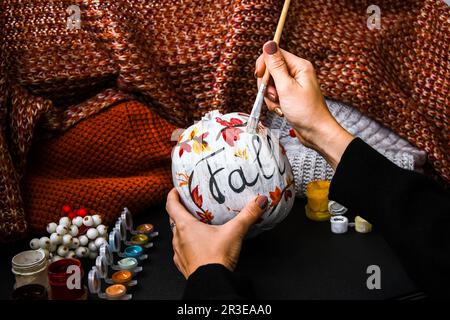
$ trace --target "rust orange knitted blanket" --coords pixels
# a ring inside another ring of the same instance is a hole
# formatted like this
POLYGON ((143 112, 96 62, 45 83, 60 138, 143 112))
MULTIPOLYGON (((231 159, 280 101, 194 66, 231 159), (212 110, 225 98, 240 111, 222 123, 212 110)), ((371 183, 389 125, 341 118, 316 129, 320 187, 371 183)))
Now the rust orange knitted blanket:
MULTIPOLYGON (((254 64, 264 42, 271 38, 282 6, 281 0, 52 0, 2 0, 0 5, 0 238, 2 242, 17 239, 31 228, 41 231, 46 223, 59 217, 61 206, 66 203, 102 214, 109 223, 125 204, 136 211, 162 200, 170 185, 170 133, 176 127, 190 124, 208 110, 217 108, 222 112, 249 111, 255 95, 254 64)), ((373 1, 351 0, 293 0, 285 29, 281 46, 314 63, 324 95, 351 105, 390 128, 416 146, 428 152, 430 164, 446 181, 450 181, 449 89, 450 71, 449 51, 450 9, 442 0, 378 0, 380 28, 369 28, 367 22, 372 13, 367 10, 373 1)))

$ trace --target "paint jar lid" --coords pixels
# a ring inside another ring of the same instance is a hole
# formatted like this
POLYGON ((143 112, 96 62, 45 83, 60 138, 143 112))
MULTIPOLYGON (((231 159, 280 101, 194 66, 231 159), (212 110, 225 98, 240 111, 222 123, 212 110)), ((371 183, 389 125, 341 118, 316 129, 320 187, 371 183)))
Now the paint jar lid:
POLYGON ((100 293, 101 287, 101 278, 99 274, 98 270, 96 266, 93 266, 91 270, 88 275, 88 284, 89 290, 91 294, 96 294, 100 293))
POLYGON ((117 271, 112 275, 112 279, 115 284, 125 284, 131 281, 132 279, 132 274, 130 271, 126 270, 119 270, 121 271, 117 271))
POLYGON ((130 257, 126 257, 128 258, 124 258, 118 261, 118 266, 123 270, 131 270, 137 267, 138 266, 138 262, 136 258, 130 257))
POLYGON ((127 231, 125 223, 123 219, 121 218, 119 218, 115 225, 115 229, 116 229, 120 232, 121 240, 126 240, 127 235, 127 231))
POLYGON ((133 227, 133 219, 131 213, 127 207, 125 207, 122 212, 121 216, 123 223, 124 221, 125 226, 128 231, 132 231, 133 227))
POLYGON ((102 256, 104 257, 107 264, 107 265, 111 265, 113 262, 113 256, 111 250, 111 248, 108 243, 105 243, 100 247, 99 252, 100 256, 102 256))
POLYGON ((119 231, 118 231, 115 229, 114 229, 110 232, 109 237, 109 245, 111 249, 112 252, 119 252, 121 247, 121 239, 119 231))
POLYGON ((47 265, 47 261, 45 252, 41 249, 36 250, 30 250, 24 251, 16 255, 12 259, 12 272, 17 275, 23 275, 32 274, 40 271, 44 269, 47 265))
POLYGON ((107 275, 108 270, 108 266, 106 262, 106 260, 104 256, 98 255, 95 262, 95 265, 97 268, 99 275, 101 278, 105 278, 107 275))
POLYGON ((126 287, 122 284, 115 284, 108 287, 107 287, 105 292, 108 298, 116 299, 121 297, 125 295, 126 293, 126 287))
POLYGON ((328 203, 328 209, 330 214, 333 215, 344 215, 348 210, 347 208, 335 201, 331 200, 328 203))

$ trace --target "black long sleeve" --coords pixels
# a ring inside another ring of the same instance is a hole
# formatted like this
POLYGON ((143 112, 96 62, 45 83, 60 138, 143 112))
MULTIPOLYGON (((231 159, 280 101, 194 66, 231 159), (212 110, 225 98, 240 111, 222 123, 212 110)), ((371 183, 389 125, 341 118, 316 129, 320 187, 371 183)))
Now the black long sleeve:
MULTIPOLYGON (((343 155, 330 185, 330 199, 337 201, 368 220, 379 230, 400 258, 409 274, 430 296, 439 298, 450 297, 450 207, 450 195, 431 179, 417 173, 399 168, 362 141, 356 137, 349 145, 343 155)), ((192 274, 188 281, 184 296, 185 299, 237 299, 242 297, 237 288, 238 281, 235 275, 221 265, 207 265, 200 268, 192 274)))
POLYGON ((242 278, 238 275, 230 271, 221 264, 209 264, 200 267, 193 273, 189 276, 183 297, 183 299, 188 300, 241 300, 248 296, 250 291, 250 284, 246 278, 242 278))
POLYGON ((434 298, 450 298, 450 194, 433 181, 425 176, 414 172, 402 169, 393 164, 361 140, 357 138, 352 141, 344 153, 330 185, 330 199, 334 200, 351 209, 372 223, 381 233, 399 257, 408 273, 424 291, 434 298))

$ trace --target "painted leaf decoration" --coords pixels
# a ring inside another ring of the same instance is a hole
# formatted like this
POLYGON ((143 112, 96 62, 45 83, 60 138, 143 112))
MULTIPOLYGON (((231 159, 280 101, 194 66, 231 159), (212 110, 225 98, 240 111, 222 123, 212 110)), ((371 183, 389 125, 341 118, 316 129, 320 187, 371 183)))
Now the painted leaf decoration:
POLYGON ((296 134, 294 129, 292 127, 289 131, 289 135, 294 138, 296 137, 296 134))
POLYGON ((193 201, 197 206, 197 207, 201 208, 203 203, 203 200, 201 195, 199 195, 199 189, 198 191, 199 186, 197 186, 193 189, 192 194, 193 201))
POLYGON ((277 186, 275 190, 271 192, 269 192, 270 198, 271 198, 271 202, 270 207, 276 207, 280 201, 281 200, 281 196, 282 190, 277 186))
POLYGON ((180 144, 179 156, 181 157, 183 155, 184 151, 189 152, 191 152, 191 146, 186 142, 184 142, 180 144))
POLYGON ((213 214, 208 210, 207 209, 204 213, 199 211, 196 211, 196 213, 200 218, 202 222, 206 223, 211 224, 211 223, 214 218, 213 214))
POLYGON ((290 190, 286 190, 284 194, 284 197, 287 202, 288 200, 288 199, 292 197, 292 191, 290 190))
POLYGON ((241 120, 237 118, 231 118, 230 120, 230 124, 233 125, 238 125, 243 124, 242 120, 241 120))
POLYGON ((243 130, 236 128, 231 127, 226 129, 222 132, 223 139, 231 146, 234 146, 234 142, 238 140, 241 132, 242 134, 243 130))

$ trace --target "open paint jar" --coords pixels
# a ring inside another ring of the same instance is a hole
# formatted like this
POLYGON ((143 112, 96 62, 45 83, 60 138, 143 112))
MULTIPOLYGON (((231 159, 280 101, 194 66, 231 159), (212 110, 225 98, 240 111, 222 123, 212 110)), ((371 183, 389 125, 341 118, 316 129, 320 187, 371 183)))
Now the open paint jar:
POLYGON ((125 242, 126 245, 138 245, 146 249, 153 247, 153 243, 148 241, 150 241, 149 235, 148 237, 146 234, 134 234, 130 239, 130 240, 125 242))
POLYGON ((144 250, 141 246, 137 245, 133 245, 126 248, 123 253, 119 253, 119 257, 133 258, 137 259, 138 262, 144 260, 148 258, 148 254, 144 254, 144 250))
MULTIPOLYGON (((137 280, 133 280, 133 273, 128 270, 121 270, 114 272, 111 278, 111 282, 114 284, 122 284, 126 286, 127 287, 134 286, 137 284, 137 280)), ((110 283, 109 281, 106 283, 110 283)))
POLYGON ((88 275, 88 284, 89 290, 91 294, 96 294, 99 298, 103 299, 112 300, 129 300, 132 298, 132 294, 127 294, 127 287, 122 284, 114 284, 106 288, 105 293, 101 292, 101 285, 102 283, 100 275, 95 265, 91 270, 88 275))
POLYGON ((120 232, 115 229, 113 229, 109 234, 109 242, 108 242, 111 252, 115 252, 117 253, 120 251, 121 247, 121 237, 120 232))
POLYGON ((81 263, 78 259, 66 258, 64 259, 58 260, 50 264, 48 268, 48 276, 50 287, 50 296, 52 300, 82 300, 86 299, 86 291, 82 283, 84 272, 81 263))
POLYGON ((133 273, 136 273, 142 271, 142 267, 140 267, 137 259, 136 258, 128 257, 120 260, 119 260, 117 265, 113 265, 112 268, 114 270, 127 270, 133 273))
POLYGON ((107 243, 106 243, 102 245, 99 250, 99 256, 103 257, 107 265, 112 265, 113 261, 113 256, 110 245, 107 243))
POLYGON ((137 227, 134 233, 137 234, 144 234, 151 238, 158 236, 159 233, 158 232, 154 230, 154 228, 153 224, 152 224, 146 223, 148 224, 142 224, 137 227))
POLYGON ((38 284, 43 286, 47 289, 49 287, 47 273, 47 259, 44 251, 40 249, 38 250, 32 250, 24 251, 16 255, 12 259, 12 271, 15 276, 15 283, 14 288, 18 288, 25 285, 32 284, 38 284))

